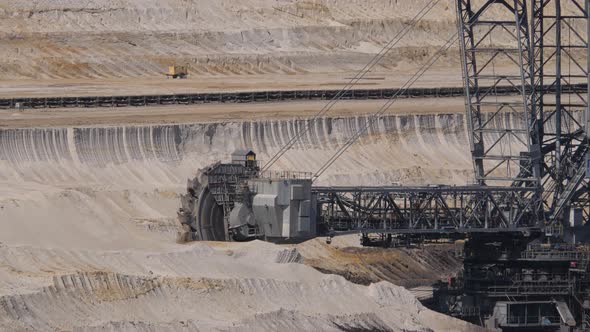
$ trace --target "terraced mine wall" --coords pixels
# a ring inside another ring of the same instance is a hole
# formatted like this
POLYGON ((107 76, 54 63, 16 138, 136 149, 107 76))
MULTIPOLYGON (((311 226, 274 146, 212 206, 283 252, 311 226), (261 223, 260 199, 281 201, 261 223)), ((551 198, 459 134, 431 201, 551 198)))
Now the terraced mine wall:
MULTIPOLYGON (((131 162, 154 161, 173 165, 188 161, 194 162, 193 168, 202 167, 213 161, 226 159, 235 148, 252 147, 263 160, 289 141, 297 132, 311 124, 311 128, 278 166, 282 168, 310 170, 320 166, 324 156, 338 148, 344 141, 367 123, 368 116, 352 117, 324 117, 314 123, 300 119, 214 123, 134 126, 125 126, 0 129, 0 160, 15 166, 47 162, 54 163, 70 162, 91 167, 111 167, 131 162)), ((343 156, 345 168, 351 173, 363 161, 378 162, 377 153, 390 168, 398 164, 401 156, 417 156, 421 158, 432 158, 427 152, 441 147, 464 155, 461 163, 468 161, 467 136, 463 114, 389 115, 370 126, 357 145, 364 150, 359 151, 353 147, 348 156, 343 156), (375 151, 369 155, 366 147, 374 147, 375 151)))
MULTIPOLYGON (((0 241, 19 239, 24 243, 62 246, 69 241, 71 246, 115 246, 126 243, 129 227, 143 229, 163 242, 175 240, 177 228, 176 213, 179 203, 178 194, 184 192, 187 179, 193 177, 198 170, 217 161, 226 161, 235 149, 249 147, 255 150, 263 163, 299 131, 309 124, 311 128, 292 149, 274 165, 274 169, 314 172, 348 139, 367 124, 367 116, 350 117, 325 117, 313 123, 303 119, 156 125, 128 125, 95 127, 31 128, 0 129, 0 181, 7 190, 0 190, 0 205, 4 217, 25 220, 28 232, 8 223, 0 223, 0 241), (59 233, 62 228, 75 229, 90 223, 95 232, 80 232, 81 237, 55 242, 46 234, 59 233)), ((370 126, 368 130, 315 184, 361 186, 380 185, 469 184, 473 177, 466 121, 463 113, 440 114, 387 115, 370 126)), ((492 120, 499 124, 512 123, 516 127, 522 119, 514 114, 496 115, 492 120)))
MULTIPOLYGON (((190 76, 281 74, 295 74, 308 72, 335 71, 347 72, 352 68, 360 68, 406 24, 407 19, 426 4, 424 0, 408 3, 398 3, 387 0, 365 1, 358 0, 307 2, 262 0, 212 2, 203 0, 187 1, 168 0, 164 1, 127 0, 119 1, 38 1, 25 0, 4 2, 0 10, 2 32, 7 30, 4 46, 0 52, 0 79, 17 77, 43 79, 108 78, 162 76, 168 64, 185 63, 190 65, 190 76)), ((450 7, 428 15, 426 24, 421 25, 380 67, 388 70, 408 61, 421 59, 441 45, 454 27, 454 9, 450 7), (433 34, 441 34, 442 38, 431 38, 433 34)))
MULTIPOLYGON (((259 160, 266 160, 308 123, 306 119, 137 126, 128 125, 95 127, 29 128, 0 129, 0 181, 7 190, 0 190, 0 205, 6 220, 27 220, 20 229, 9 223, 0 223, 0 243, 5 239, 35 245, 82 247, 124 246, 128 241, 130 227, 149 231, 149 236, 162 237, 161 242, 172 241, 176 235, 176 212, 179 203, 178 194, 184 192, 187 178, 192 178, 199 169, 219 160, 226 160, 236 148, 250 147, 257 151, 259 160), (54 242, 63 228, 81 229, 80 236, 54 242), (81 231, 84 224, 95 231, 81 231)), ((463 114, 391 115, 379 120, 317 183, 325 185, 378 185, 397 182, 406 184, 425 183, 465 183, 472 174, 463 114)), ((326 117, 314 123, 311 130, 274 166, 278 169, 305 171, 314 171, 352 135, 366 124, 367 116, 351 117, 326 117)))
MULTIPOLYGON (((219 160, 226 160, 234 149, 247 147, 255 150, 263 162, 299 132, 310 125, 310 129, 276 165, 278 169, 309 171, 314 171, 351 136, 367 125, 369 118, 365 116, 350 117, 325 117, 313 122, 301 119, 160 125, 130 125, 97 127, 23 128, 0 129, 0 162, 17 172, 26 172, 27 167, 47 163, 49 168, 54 164, 72 163, 74 167, 111 168, 133 163, 160 163, 175 174, 174 178, 186 178, 199 168, 219 160), (174 168, 190 162, 190 171, 184 172, 174 168)), ((360 137, 358 142, 348 150, 320 182, 344 185, 378 185, 382 182, 368 176, 373 172, 392 181, 406 181, 411 184, 439 182, 464 184, 470 177, 471 167, 467 130, 463 113, 441 114, 387 115, 370 125, 366 133, 360 137), (360 175, 358 180, 350 179, 354 175, 360 175)), ((515 128, 522 119, 517 115, 509 113, 493 117, 493 121, 499 124, 512 123, 515 128)))

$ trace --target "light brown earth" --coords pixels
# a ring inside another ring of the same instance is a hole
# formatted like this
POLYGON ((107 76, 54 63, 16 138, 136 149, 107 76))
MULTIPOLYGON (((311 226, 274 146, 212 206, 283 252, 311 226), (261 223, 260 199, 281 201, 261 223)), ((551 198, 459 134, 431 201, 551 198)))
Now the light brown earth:
POLYGON ((368 284, 385 280, 412 289, 422 286, 430 286, 436 282, 455 275, 462 267, 462 261, 459 254, 462 250, 462 243, 452 244, 435 244, 425 245, 419 248, 402 248, 388 249, 360 247, 360 236, 356 235, 336 237, 329 245, 323 238, 318 238, 297 246, 299 252, 304 258, 304 263, 324 272, 342 275, 348 280, 361 284, 368 284))
MULTIPOLYGON (((259 152, 260 159, 268 159, 323 102, 292 102, 276 104, 238 104, 104 109, 0 110, 0 330, 13 331, 303 331, 375 330, 380 331, 470 331, 478 328, 428 310, 401 286, 422 286, 455 271, 457 265, 447 247, 434 253, 430 249, 381 251, 356 247, 356 238, 338 239, 329 247, 320 238, 294 247, 261 243, 176 243, 178 196, 197 169, 226 158, 235 148, 250 146, 259 152)), ((329 0, 307 1, 275 0, 94 0, 0 1, 0 97, 174 93, 185 92, 336 88, 349 80, 427 1, 367 0, 329 0), (190 65, 188 80, 166 80, 162 74, 173 63, 190 65)), ((463 184, 472 177, 462 98, 400 100, 389 115, 380 120, 320 179, 320 184, 364 185, 444 183, 463 184)), ((454 10, 450 1, 443 1, 390 53, 358 87, 399 87, 454 31, 454 10)), ((275 166, 280 169, 315 170, 364 124, 381 101, 343 102, 324 118, 275 166)), ((461 86, 456 48, 451 48, 420 86, 461 86)))
MULTIPOLYGON (((113 125, 129 125, 199 123, 231 121, 250 121, 292 119, 303 119, 312 117, 319 112, 326 103, 325 101, 292 101, 294 102, 272 103, 220 104, 156 106, 142 107, 107 108, 34 109, 28 109, 21 111, 12 109, 6 110, 0 110, 0 128, 53 127, 76 126, 113 125)), ((449 98, 399 99, 387 114, 446 114, 461 113, 465 100, 461 98, 449 98)), ((343 117, 374 114, 387 101, 383 100, 374 100, 370 101, 342 101, 336 104, 328 115, 343 117)))
MULTIPOLYGON (((295 89, 336 88, 346 82, 405 26, 428 1, 350 0, 323 1, 261 0, 230 1, 180 0, 73 0, 27 1, 0 1, 0 34, 2 41, 0 52, 0 96, 137 94, 194 92, 230 90, 295 89), (164 75, 168 66, 175 64, 189 65, 189 80, 167 80, 164 75)), ((384 87, 399 86, 416 68, 454 33, 454 8, 451 1, 444 0, 432 11, 391 50, 366 78, 360 82, 359 87, 384 87)), ((460 85, 460 71, 449 70, 449 63, 458 66, 457 48, 452 48, 422 84, 431 85, 460 85)))
MULTIPOLYGON (((198 93, 227 91, 232 92, 251 91, 296 90, 307 90, 340 89, 355 77, 355 72, 321 73, 303 73, 295 75, 275 74, 210 76, 190 76, 185 79, 168 79, 164 76, 123 78, 95 79, 20 79, 0 80, 0 98, 36 97, 73 96, 96 96, 129 95, 198 93)), ((393 69, 369 74, 355 84, 356 89, 373 89, 397 87, 402 87, 412 73, 404 70, 405 75, 399 75, 400 70, 393 69)), ((428 76, 416 83, 414 87, 432 87, 461 86, 460 72, 443 68, 435 68, 428 76)))

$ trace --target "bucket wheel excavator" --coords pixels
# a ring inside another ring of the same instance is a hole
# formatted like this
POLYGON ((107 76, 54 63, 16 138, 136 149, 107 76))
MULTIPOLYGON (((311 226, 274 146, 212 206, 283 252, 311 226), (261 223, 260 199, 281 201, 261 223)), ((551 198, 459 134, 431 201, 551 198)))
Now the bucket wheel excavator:
POLYGON ((444 239, 465 239, 463 271, 454 278, 438 285, 436 290, 438 310, 487 327, 507 331, 590 331, 590 325, 590 205, 589 162, 590 110, 588 104, 590 12, 590 0, 456 0, 458 34, 450 38, 367 122, 367 126, 352 134, 316 173, 277 172, 269 168, 310 129, 315 120, 323 115, 391 50, 439 1, 433 0, 428 3, 316 116, 311 119, 263 166, 258 165, 254 151, 247 150, 235 151, 229 163, 217 163, 200 172, 199 177, 189 181, 187 194, 183 196, 178 218, 185 229, 182 240, 244 241, 257 238, 272 241, 301 241, 315 236, 354 233, 361 234, 363 244, 387 246, 444 239), (314 181, 371 126, 381 121, 381 115, 458 40, 465 93, 466 121, 476 184, 463 186, 322 187, 313 185, 314 181), (516 88, 517 94, 502 93, 504 87, 516 88))

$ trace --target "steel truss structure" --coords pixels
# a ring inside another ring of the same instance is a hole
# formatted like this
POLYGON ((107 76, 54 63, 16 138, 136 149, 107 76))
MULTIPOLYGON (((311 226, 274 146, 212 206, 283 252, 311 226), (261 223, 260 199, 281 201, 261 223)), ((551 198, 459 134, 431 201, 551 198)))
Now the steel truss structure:
MULTIPOLYGON (((590 213, 590 199, 586 168, 588 161, 590 124, 589 93, 578 88, 589 81, 590 0, 565 0, 532 0, 529 12, 526 0, 456 0, 466 100, 467 120, 476 186, 380 187, 311 187, 308 214, 298 214, 299 218, 317 217, 318 232, 330 236, 336 232, 362 233, 363 244, 392 244, 394 240, 453 239, 466 238, 463 274, 442 287, 445 308, 440 309, 478 324, 508 330, 590 331, 590 246, 564 245, 567 236, 590 228, 564 229, 570 225, 572 219, 566 221, 567 211, 590 213), (516 94, 506 94, 505 85, 513 88, 516 94), (375 242, 369 234, 381 236, 375 242)), ((261 237, 257 224, 241 223, 230 230, 229 216, 238 201, 251 208, 255 194, 245 183, 252 178, 264 178, 258 167, 234 164, 217 164, 206 171, 207 185, 197 198, 195 183, 189 184, 189 194, 182 197, 183 207, 179 212, 181 223, 188 228, 189 237, 207 240, 228 239, 246 225, 249 230, 242 239, 261 237)), ((278 193, 263 196, 274 209, 278 193)), ((273 174, 273 180, 297 178, 292 174, 273 174)), ((292 187, 280 193, 285 197, 296 194, 292 187)))
MULTIPOLYGON (((476 185, 460 187, 341 187, 335 188, 313 187, 319 203, 317 212, 333 229, 353 229, 364 233, 399 234, 424 234, 494 232, 526 232, 531 230, 560 228, 566 211, 575 207, 587 215, 590 211, 590 198, 585 166, 587 160, 590 113, 588 107, 589 91, 580 87, 588 86, 590 65, 588 36, 590 29, 588 22, 590 0, 568 0, 569 7, 562 6, 565 0, 531 0, 531 11, 527 10, 527 0, 456 0, 467 117, 476 185), (517 94, 507 94, 507 87, 517 94)), ((219 178, 210 173, 210 193, 224 209, 224 219, 228 216, 238 195, 238 187, 247 179, 258 174, 234 174, 222 164, 219 178)))
MULTIPOLYGON (((590 125, 589 94, 571 90, 574 85, 589 83, 590 0, 532 0, 529 13, 526 0, 457 0, 457 8, 466 99, 466 109, 476 186, 454 187, 315 188, 324 222, 336 231, 353 230, 363 232, 363 244, 392 244, 392 238, 415 239, 462 236, 466 238, 464 268, 460 276, 437 290, 441 306, 439 310, 488 327, 515 330, 590 331, 590 250, 588 246, 564 245, 566 227, 572 226, 571 216, 585 215, 573 219, 573 225, 589 220, 590 204, 590 188, 587 177, 590 125), (510 85, 519 91, 517 96, 498 95, 495 86, 510 85), (382 236, 375 241, 368 237, 372 233, 382 236), (546 240, 548 235, 559 235, 557 239, 546 240)), ((569 229, 566 234, 576 234, 576 229, 569 229)))
POLYGON ((552 222, 561 218, 563 214, 571 208, 577 208, 585 213, 588 221, 589 193, 588 181, 585 177, 588 148, 588 138, 590 116, 588 109, 589 94, 564 90, 580 82, 587 83, 589 79, 588 71, 590 67, 588 38, 590 26, 588 23, 589 1, 577 0, 532 0, 532 39, 534 54, 533 71, 534 85, 541 88, 534 96, 533 105, 534 112, 543 124, 538 126, 536 135, 541 143, 543 183, 545 210, 549 211, 548 218, 552 222))
POLYGON ((321 214, 325 222, 335 231, 353 230, 365 233, 398 234, 436 234, 492 232, 516 232, 529 231, 537 226, 535 206, 529 200, 525 199, 532 189, 519 187, 455 186, 431 186, 429 187, 315 187, 311 189, 317 194, 317 200, 321 207, 321 214))
MULTIPOLYGON (((471 186, 381 187, 312 187, 307 211, 298 206, 299 223, 313 216, 322 228, 317 232, 330 236, 336 232, 361 232, 363 244, 391 244, 395 241, 465 238, 463 272, 455 280, 440 287, 443 310, 475 323, 506 330, 590 331, 590 246, 564 245, 565 237, 582 229, 563 229, 571 224, 564 213, 573 209, 589 214, 590 210, 589 186, 586 174, 590 112, 588 108, 589 95, 576 87, 589 84, 589 17, 590 0, 568 0, 568 7, 562 5, 565 0, 531 0, 531 11, 527 10, 527 0, 456 0, 466 100, 467 121, 476 185, 471 186), (517 94, 505 94, 504 86, 511 86, 517 94)), ((246 213, 237 226, 231 227, 230 213, 238 217, 244 210, 234 210, 237 201, 240 209, 254 206, 255 194, 246 183, 251 178, 265 179, 257 165, 215 164, 205 172, 207 184, 198 197, 195 193, 199 183, 189 183, 189 194, 182 197, 183 207, 178 214, 189 237, 207 240, 228 239, 244 240, 265 236, 258 226, 275 219, 262 211, 260 224, 246 213), (240 233, 245 226, 249 232, 240 233)), ((288 206, 297 191, 292 187, 265 194, 252 212, 269 210, 269 205, 283 213, 277 206, 288 206)), ((273 180, 295 179, 295 174, 271 175, 273 180)))
POLYGON ((534 47, 529 29, 529 16, 526 0, 501 1, 497 0, 456 0, 468 127, 470 135, 470 145, 477 186, 470 187, 414 188, 344 188, 336 189, 316 188, 326 204, 321 207, 323 217, 340 225, 344 221, 367 233, 371 230, 377 233, 437 233, 521 230, 542 228, 545 217, 542 190, 542 147, 541 136, 543 119, 536 103, 548 88, 535 78, 534 47), (518 92, 511 96, 499 93, 500 86, 511 86, 518 92))
POLYGON ((500 328, 506 331, 537 330, 550 331, 588 331, 590 324, 587 301, 590 295, 590 277, 589 273, 590 251, 586 248, 568 244, 547 244, 533 243, 525 236, 506 236, 501 238, 490 233, 475 237, 466 242, 464 250, 464 268, 461 275, 447 284, 441 284, 435 291, 437 299, 443 298, 448 300, 439 302, 439 309, 467 320, 481 324, 484 320, 487 327, 500 328))
POLYGON ((535 187, 539 182, 538 168, 530 166, 537 162, 540 148, 534 137, 537 118, 532 113, 532 102, 535 91, 531 77, 533 64, 526 1, 522 0, 506 1, 489 0, 485 1, 457 0, 457 7, 464 82, 466 93, 466 105, 470 135, 471 152, 475 171, 475 179, 482 184, 499 183, 507 186, 516 181, 529 183, 535 187), (517 96, 501 96, 496 93, 496 88, 502 85, 514 86, 519 92, 517 96), (509 122, 501 121, 505 118, 510 118, 509 122))
POLYGON ((470 232, 487 229, 497 231, 527 228, 533 229, 546 228, 549 233, 561 228, 571 209, 576 209, 584 215, 584 221, 589 220, 590 199, 586 168, 588 150, 589 92, 574 89, 577 85, 589 83, 588 71, 590 67, 588 38, 590 26, 588 22, 589 0, 568 0, 567 12, 562 0, 532 0, 529 12, 526 0, 457 0, 457 10, 466 100, 467 121, 475 176, 478 186, 468 187, 415 188, 411 187, 375 188, 316 188, 326 203, 321 212, 327 220, 352 224, 359 230, 370 230, 379 233, 443 233, 452 228, 456 232, 470 232), (512 86, 518 93, 514 95, 499 94, 499 86, 512 86))

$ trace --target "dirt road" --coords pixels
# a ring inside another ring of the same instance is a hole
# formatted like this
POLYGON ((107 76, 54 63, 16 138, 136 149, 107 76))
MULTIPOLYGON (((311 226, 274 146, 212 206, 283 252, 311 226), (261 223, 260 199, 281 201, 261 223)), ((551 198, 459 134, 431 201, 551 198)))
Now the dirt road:
MULTIPOLYGON (((232 104, 180 105, 144 107, 69 109, 38 109, 21 111, 11 110, 0 110, 0 127, 8 128, 109 125, 126 124, 163 124, 222 121, 232 121, 293 118, 309 118, 316 114, 326 105, 326 101, 301 102, 232 104)), ((428 98, 418 100, 412 99, 400 99, 392 107, 388 113, 401 114, 438 114, 463 112, 463 98, 448 98, 442 99, 428 98)), ((350 116, 375 113, 386 101, 382 100, 368 100, 366 101, 342 101, 336 104, 327 115, 334 116, 350 116)))

